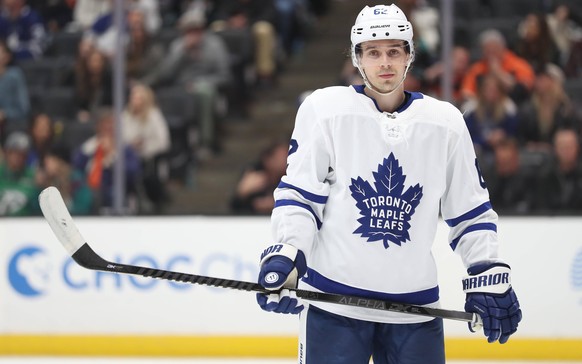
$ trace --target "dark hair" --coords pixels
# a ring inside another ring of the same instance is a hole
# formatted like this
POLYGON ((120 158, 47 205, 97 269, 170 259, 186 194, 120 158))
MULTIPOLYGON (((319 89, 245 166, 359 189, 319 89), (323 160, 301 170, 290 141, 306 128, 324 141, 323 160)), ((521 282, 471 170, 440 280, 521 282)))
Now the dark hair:
MULTIPOLYGON (((406 53, 409 54, 411 53, 411 49, 410 44, 409 42, 405 40, 401 40, 403 43, 404 41, 404 48, 406 53)), ((360 43, 356 45, 354 49, 356 54, 357 55, 361 55, 362 51, 361 44, 363 43, 360 43)), ((394 39, 397 40, 399 39, 394 39)))
POLYGON ((70 148, 63 143, 58 143, 51 145, 46 152, 45 157, 48 156, 52 156, 57 158, 69 164, 71 163, 71 152, 70 148))

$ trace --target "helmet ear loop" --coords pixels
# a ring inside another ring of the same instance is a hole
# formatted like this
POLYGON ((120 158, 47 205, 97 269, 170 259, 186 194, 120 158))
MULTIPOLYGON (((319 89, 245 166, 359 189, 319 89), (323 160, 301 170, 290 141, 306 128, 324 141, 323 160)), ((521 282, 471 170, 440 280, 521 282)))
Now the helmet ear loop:
POLYGON ((364 81, 366 85, 367 87, 368 85, 367 77, 361 66, 360 60, 357 55, 355 51, 356 50, 354 50, 351 55, 352 61, 353 66, 357 68, 364 81))
POLYGON ((360 58, 358 57, 356 49, 360 46, 358 45, 357 45, 352 48, 351 57, 353 66, 357 68, 364 82, 365 86, 371 89, 373 89, 370 84, 366 74, 365 73, 365 72, 361 66, 360 58))
POLYGON ((352 54, 352 60, 355 66, 358 70, 364 82, 365 86, 371 90, 380 94, 382 94, 373 87, 369 81, 367 76, 364 70, 361 66, 360 60, 355 53, 354 51, 352 54))

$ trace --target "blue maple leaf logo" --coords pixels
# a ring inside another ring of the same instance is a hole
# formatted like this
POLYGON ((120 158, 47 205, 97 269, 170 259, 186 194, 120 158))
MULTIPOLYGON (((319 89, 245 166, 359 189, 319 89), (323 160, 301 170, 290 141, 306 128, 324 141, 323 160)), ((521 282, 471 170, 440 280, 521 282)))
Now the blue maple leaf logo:
POLYGON ((404 191, 406 177, 397 159, 391 153, 378 168, 377 172, 373 172, 374 180, 374 187, 360 177, 351 180, 350 191, 362 216, 357 220, 361 225, 352 233, 359 234, 369 242, 373 242, 382 240, 385 248, 389 248, 389 242, 400 245, 410 240, 409 230, 410 226, 410 220, 423 195, 423 187, 418 184, 409 188, 404 191))

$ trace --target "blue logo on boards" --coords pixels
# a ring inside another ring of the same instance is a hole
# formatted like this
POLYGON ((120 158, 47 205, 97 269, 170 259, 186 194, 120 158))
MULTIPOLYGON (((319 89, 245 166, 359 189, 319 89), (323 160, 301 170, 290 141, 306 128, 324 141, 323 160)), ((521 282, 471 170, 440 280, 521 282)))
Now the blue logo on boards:
POLYGON ((360 177, 353 179, 350 188, 352 197, 356 200, 356 205, 359 209, 362 216, 357 221, 361 224, 353 233, 365 238, 369 242, 382 241, 385 248, 389 248, 389 241, 399 246, 410 239, 409 233, 410 225, 410 220, 423 195, 423 187, 417 184, 404 190, 406 177, 397 159, 391 153, 378 168, 377 172, 373 172, 374 180, 374 187, 360 177))
POLYGON ((8 266, 8 275, 9 281, 15 291, 22 295, 30 297, 39 296, 44 293, 49 281, 50 264, 45 252, 37 247, 32 246, 28 246, 17 251, 10 260, 8 266))
POLYGON ((582 249, 581 249, 574 258, 572 266, 571 275, 571 279, 572 287, 576 290, 582 291, 582 249))
MULTIPOLYGON (((37 245, 28 243, 16 249, 8 257, 5 265, 9 284, 16 293, 27 299, 33 299, 50 296, 56 286, 72 292, 125 291, 129 289, 143 291, 153 290, 160 286, 164 285, 176 291, 187 291, 195 288, 192 284, 180 282, 166 281, 137 276, 116 274, 107 272, 88 270, 80 266, 69 257, 62 259, 53 257, 49 250, 37 245)), ((216 269, 236 279, 247 280, 258 275, 256 264, 245 260, 236 253, 228 254, 218 252, 195 257, 182 253, 177 253, 164 258, 152 255, 138 254, 128 256, 112 255, 112 261, 128 264, 172 271, 196 271, 203 275, 213 276, 216 269)), ((221 292, 225 291, 212 287, 204 287, 213 292, 221 292)))

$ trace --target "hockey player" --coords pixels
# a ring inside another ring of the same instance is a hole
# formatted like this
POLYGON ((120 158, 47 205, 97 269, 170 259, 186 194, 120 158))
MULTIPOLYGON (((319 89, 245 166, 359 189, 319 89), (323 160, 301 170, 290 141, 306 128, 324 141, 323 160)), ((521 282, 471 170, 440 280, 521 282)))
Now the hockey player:
MULTIPOLYGON (((466 311, 478 313, 483 318, 484 331, 487 341, 505 343, 516 330, 521 317, 519 304, 510 282, 510 268, 499 256, 496 230, 497 216, 492 207, 462 115, 454 106, 419 93, 404 91, 403 82, 414 58, 413 28, 396 5, 364 7, 351 30, 351 53, 353 64, 360 70, 365 86, 336 86, 317 90, 305 99, 298 111, 289 151, 287 172, 275 192, 276 203, 271 216, 275 244, 265 250, 261 258, 259 283, 274 293, 257 295, 258 304, 266 311, 297 314, 303 310, 303 303, 285 287, 296 287, 299 278, 299 288, 435 307, 440 304, 436 268, 431 251, 440 213, 450 228, 449 245, 461 258, 468 271, 462 287, 466 293, 466 311)), ((378 310, 313 302, 300 315, 299 363, 308 364, 367 364, 371 356, 376 364, 445 364, 443 320, 378 310)))

